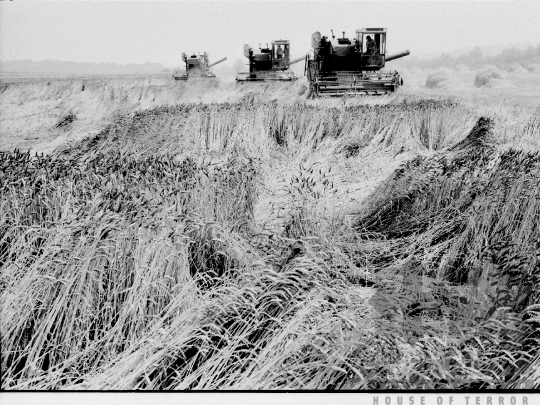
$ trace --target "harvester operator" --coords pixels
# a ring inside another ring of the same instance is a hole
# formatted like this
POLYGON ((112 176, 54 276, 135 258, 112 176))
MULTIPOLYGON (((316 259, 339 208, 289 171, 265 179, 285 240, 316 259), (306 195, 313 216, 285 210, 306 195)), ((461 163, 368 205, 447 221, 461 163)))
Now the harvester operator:
POLYGON ((366 45, 368 55, 369 54, 374 54, 376 51, 376 45, 375 41, 370 37, 372 36, 367 36, 366 45))
POLYGON ((281 45, 278 45, 278 47, 276 53, 278 59, 282 58, 283 56, 283 48, 282 50, 281 45))
POLYGON ((317 50, 317 57, 316 55, 317 61, 322 61, 327 47, 326 37, 325 36, 322 36, 321 40, 320 38, 319 48, 321 49, 317 50))

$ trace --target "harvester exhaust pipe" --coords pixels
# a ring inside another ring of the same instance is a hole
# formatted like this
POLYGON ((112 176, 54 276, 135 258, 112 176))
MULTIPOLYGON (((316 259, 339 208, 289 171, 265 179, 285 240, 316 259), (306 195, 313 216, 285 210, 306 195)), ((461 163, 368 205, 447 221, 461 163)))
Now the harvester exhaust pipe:
POLYGON ((334 40, 335 38, 335 37, 333 33, 333 29, 331 29, 332 37, 334 40))
POLYGON ((407 56, 410 54, 410 51, 408 50, 402 52, 386 56, 385 59, 386 62, 397 59, 402 57, 407 56))
POLYGON ((208 65, 208 69, 209 68, 218 64, 228 59, 226 58, 228 57, 225 57, 221 59, 208 65))

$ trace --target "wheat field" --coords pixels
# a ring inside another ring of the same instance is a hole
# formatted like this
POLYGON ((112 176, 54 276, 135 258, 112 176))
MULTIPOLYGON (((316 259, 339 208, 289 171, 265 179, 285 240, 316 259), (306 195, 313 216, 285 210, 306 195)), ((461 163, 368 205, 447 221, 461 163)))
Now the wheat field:
POLYGON ((540 388, 540 103, 529 87, 533 82, 540 91, 540 76, 530 73, 505 79, 512 84, 475 87, 471 71, 444 79, 443 73, 405 72, 406 84, 398 94, 372 99, 306 99, 305 82, 244 85, 218 80, 176 83, 164 76, 130 77, 49 78, 3 81, 0 85, 0 234, 1 388, 7 390, 249 390, 507 389, 540 388))

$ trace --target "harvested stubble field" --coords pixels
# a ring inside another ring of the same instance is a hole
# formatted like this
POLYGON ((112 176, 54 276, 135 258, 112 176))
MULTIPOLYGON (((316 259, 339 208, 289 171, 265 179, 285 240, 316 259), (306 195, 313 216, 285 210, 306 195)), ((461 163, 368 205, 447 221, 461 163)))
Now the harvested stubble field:
POLYGON ((500 103, 478 107, 457 99, 424 99, 408 95, 367 101, 306 100, 299 95, 301 85, 273 84, 240 89, 231 84, 158 84, 147 81, 75 81, 15 83, 2 86, 2 149, 0 153, 1 389, 194 389, 440 389, 540 387, 540 108, 502 107, 500 103), (20 139, 33 133, 39 140, 20 139))

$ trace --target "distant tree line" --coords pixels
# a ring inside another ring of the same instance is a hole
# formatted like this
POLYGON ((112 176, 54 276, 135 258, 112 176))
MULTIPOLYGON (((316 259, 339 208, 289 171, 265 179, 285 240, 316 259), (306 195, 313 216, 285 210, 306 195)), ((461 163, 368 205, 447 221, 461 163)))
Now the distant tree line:
POLYGON ((470 68, 478 68, 485 65, 494 65, 501 69, 505 69, 513 65, 518 64, 525 68, 529 68, 533 64, 540 64, 540 44, 536 46, 530 46, 526 49, 520 49, 515 47, 502 50, 499 54, 490 56, 484 54, 482 50, 478 47, 463 55, 455 56, 449 53, 443 53, 439 56, 429 59, 420 59, 413 57, 400 60, 400 64, 406 67, 435 68, 446 66, 447 67, 454 67, 458 65, 464 65, 470 68))
POLYGON ((136 74, 150 74, 164 72, 167 67, 159 63, 153 63, 149 62, 137 64, 137 63, 126 64, 106 63, 77 62, 54 60, 48 60, 39 61, 25 60, 20 60, 0 62, 0 72, 25 73, 38 73, 43 74, 47 73, 58 74, 136 74))

